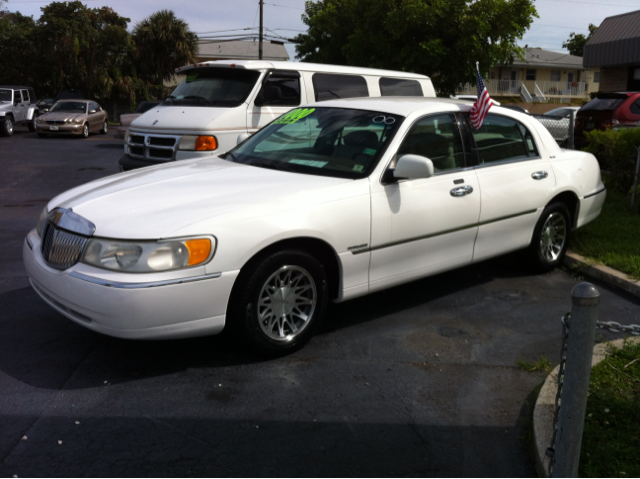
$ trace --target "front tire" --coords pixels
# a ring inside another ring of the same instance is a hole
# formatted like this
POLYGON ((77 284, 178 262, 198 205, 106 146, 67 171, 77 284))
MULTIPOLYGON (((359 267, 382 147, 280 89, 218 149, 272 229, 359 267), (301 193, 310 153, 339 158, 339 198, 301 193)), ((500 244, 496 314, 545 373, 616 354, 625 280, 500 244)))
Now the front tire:
POLYGON ((528 251, 532 266, 536 272, 545 272, 550 271, 559 266, 563 261, 568 245, 568 240, 570 229, 570 214, 568 209, 565 204, 557 202, 549 205, 544 209, 535 227, 531 244, 528 251))
POLYGON ((328 299, 326 274, 321 264, 307 252, 298 250, 285 250, 273 253, 248 266, 246 271, 241 272, 230 301, 228 318, 233 329, 259 353, 270 356, 279 356, 297 350, 309 341, 319 326, 325 313, 328 299))
POLYGON ((108 132, 108 121, 105 120, 103 125, 103 129, 100 130, 100 133, 103 134, 107 134, 108 132))
POLYGON ((12 117, 8 115, 4 117, 4 118, 0 124, 0 134, 3 136, 12 136, 14 131, 14 122, 12 117))
POLYGON ((83 126, 82 134, 82 138, 88 138, 89 136, 89 128, 87 123, 86 122, 83 126))

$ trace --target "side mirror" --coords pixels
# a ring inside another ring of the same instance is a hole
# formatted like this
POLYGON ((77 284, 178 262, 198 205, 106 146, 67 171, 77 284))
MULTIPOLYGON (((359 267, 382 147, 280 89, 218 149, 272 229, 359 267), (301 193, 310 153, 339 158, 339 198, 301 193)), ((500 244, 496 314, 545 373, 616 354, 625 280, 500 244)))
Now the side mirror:
POLYGON ((241 133, 237 138, 237 144, 239 144, 243 142, 252 135, 248 134, 250 133, 241 133))
POLYGON ((428 178, 434 175, 434 166, 432 161, 428 158, 418 155, 408 154, 400 157, 397 161, 394 173, 394 177, 397 178, 417 179, 428 178))
POLYGON ((92 110, 91 111, 90 109, 89 114, 95 114, 96 112, 96 110, 94 109, 92 110))

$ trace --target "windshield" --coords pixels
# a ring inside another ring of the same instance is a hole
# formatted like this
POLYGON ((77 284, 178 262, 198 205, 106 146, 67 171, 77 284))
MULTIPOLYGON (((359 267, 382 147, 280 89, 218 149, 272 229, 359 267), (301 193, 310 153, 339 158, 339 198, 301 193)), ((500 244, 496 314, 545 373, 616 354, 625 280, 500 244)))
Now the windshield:
POLYGON ((151 109, 159 104, 159 102, 142 102, 138 104, 136 108, 135 113, 144 113, 151 109))
POLYGON ((58 101, 51 108, 50 112, 63 112, 82 113, 86 113, 87 104, 82 102, 62 101, 58 101))
POLYGON ((340 177, 356 179, 366 177, 372 170, 404 119, 400 116, 380 112, 332 108, 299 108, 282 116, 238 146, 225 156, 226 160, 255 166, 315 175, 340 177))
POLYGON ((230 108, 238 106, 245 102, 260 76, 260 72, 253 70, 249 70, 230 68, 203 68, 189 71, 186 78, 173 92, 168 98, 164 105, 178 104, 183 105, 223 107, 230 108))
POLYGON ((12 90, 6 89, 0 89, 0 102, 11 102, 12 100, 12 90))
POLYGON ((626 97, 624 98, 598 98, 594 99, 585 105, 580 109, 583 111, 591 110, 600 111, 613 111, 617 109, 624 101, 626 97))

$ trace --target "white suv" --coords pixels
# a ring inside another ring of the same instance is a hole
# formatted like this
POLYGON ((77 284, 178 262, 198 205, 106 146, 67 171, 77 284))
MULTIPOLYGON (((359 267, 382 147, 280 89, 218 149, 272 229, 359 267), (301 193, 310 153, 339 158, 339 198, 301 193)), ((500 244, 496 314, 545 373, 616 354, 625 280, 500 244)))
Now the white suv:
POLYGON ((38 115, 37 103, 35 92, 33 88, 24 86, 8 86, 0 85, 0 136, 9 136, 13 135, 15 125, 24 125, 28 127, 31 132, 35 132, 35 120, 38 115))

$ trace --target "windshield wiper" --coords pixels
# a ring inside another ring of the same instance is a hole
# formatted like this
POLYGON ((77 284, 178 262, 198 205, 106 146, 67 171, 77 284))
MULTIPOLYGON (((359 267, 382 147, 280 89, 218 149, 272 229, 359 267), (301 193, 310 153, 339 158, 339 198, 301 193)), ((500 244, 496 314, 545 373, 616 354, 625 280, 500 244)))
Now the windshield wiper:
POLYGON ((183 99, 188 100, 199 100, 205 102, 210 105, 213 103, 209 100, 203 97, 194 95, 190 95, 188 96, 183 97, 183 99))
POLYGON ((251 166, 282 171, 292 171, 291 167, 287 164, 283 163, 247 163, 251 166))
POLYGON ((236 156, 230 151, 226 153, 224 159, 227 159, 227 157, 231 156, 233 162, 239 163, 239 162, 236 156))

